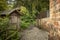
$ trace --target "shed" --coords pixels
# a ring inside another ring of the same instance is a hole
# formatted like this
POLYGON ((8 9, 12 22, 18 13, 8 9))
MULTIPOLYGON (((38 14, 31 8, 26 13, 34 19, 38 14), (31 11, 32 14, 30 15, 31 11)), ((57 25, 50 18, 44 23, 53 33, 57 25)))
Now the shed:
POLYGON ((16 27, 14 28, 19 28, 20 24, 20 16, 23 14, 20 13, 20 9, 18 8, 16 8, 11 10, 5 11, 3 13, 2 12, 0 16, 3 17, 5 17, 7 14, 9 18, 9 25, 11 25, 11 27, 14 26, 13 28, 16 27))

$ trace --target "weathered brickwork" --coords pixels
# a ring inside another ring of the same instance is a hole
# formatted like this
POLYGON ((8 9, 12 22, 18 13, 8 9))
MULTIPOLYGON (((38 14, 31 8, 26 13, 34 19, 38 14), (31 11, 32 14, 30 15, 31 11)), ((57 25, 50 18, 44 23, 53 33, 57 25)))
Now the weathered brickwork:
POLYGON ((50 0, 50 21, 51 19, 50 23, 52 24, 51 29, 52 27, 52 31, 50 30, 49 40, 60 40, 60 0, 50 0), (55 34, 55 35, 54 36, 54 34, 55 34))
MULTIPOLYGON (((52 21, 56 21, 53 23, 57 22, 60 26, 60 23, 57 21, 60 21, 60 0, 50 0, 50 18, 52 21)), ((57 26, 58 26, 58 25, 57 24, 57 26)))

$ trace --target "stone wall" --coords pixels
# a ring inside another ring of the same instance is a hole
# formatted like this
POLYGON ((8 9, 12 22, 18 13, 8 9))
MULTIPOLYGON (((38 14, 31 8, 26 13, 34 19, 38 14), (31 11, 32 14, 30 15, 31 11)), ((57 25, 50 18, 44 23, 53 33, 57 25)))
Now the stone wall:
POLYGON ((53 25, 51 26, 52 32, 50 29, 50 33, 49 36, 50 40, 60 40, 59 37, 60 39, 60 0, 50 0, 50 18, 51 22, 49 22, 53 25), (54 34, 55 34, 55 35, 54 36, 54 34))
POLYGON ((54 23, 56 26, 60 26, 60 0, 50 0, 50 18, 54 23), (57 24, 56 25, 56 23, 57 23, 57 24))
POLYGON ((50 20, 52 20, 52 22, 54 26, 54 27, 58 27, 59 29, 60 23, 60 0, 50 0, 50 20))

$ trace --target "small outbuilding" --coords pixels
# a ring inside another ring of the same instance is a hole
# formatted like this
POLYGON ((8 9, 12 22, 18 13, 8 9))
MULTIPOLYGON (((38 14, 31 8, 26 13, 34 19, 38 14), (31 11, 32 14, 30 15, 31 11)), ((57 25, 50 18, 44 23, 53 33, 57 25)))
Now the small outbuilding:
POLYGON ((14 27, 12 28, 16 27, 14 28, 20 28, 20 15, 21 17, 20 9, 18 8, 14 8, 16 9, 12 9, 11 11, 4 11, 3 14, 2 12, 0 16, 2 17, 6 17, 7 14, 9 18, 9 26, 11 26, 11 28, 13 24, 14 27))

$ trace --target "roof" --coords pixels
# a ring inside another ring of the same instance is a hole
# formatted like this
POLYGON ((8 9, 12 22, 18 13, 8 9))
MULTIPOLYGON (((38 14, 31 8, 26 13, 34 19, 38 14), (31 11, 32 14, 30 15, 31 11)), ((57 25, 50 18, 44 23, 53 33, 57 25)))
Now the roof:
POLYGON ((20 8, 15 8, 11 10, 6 10, 2 12, 1 11, 1 15, 6 15, 11 13, 15 11, 17 11, 19 14, 20 8))

